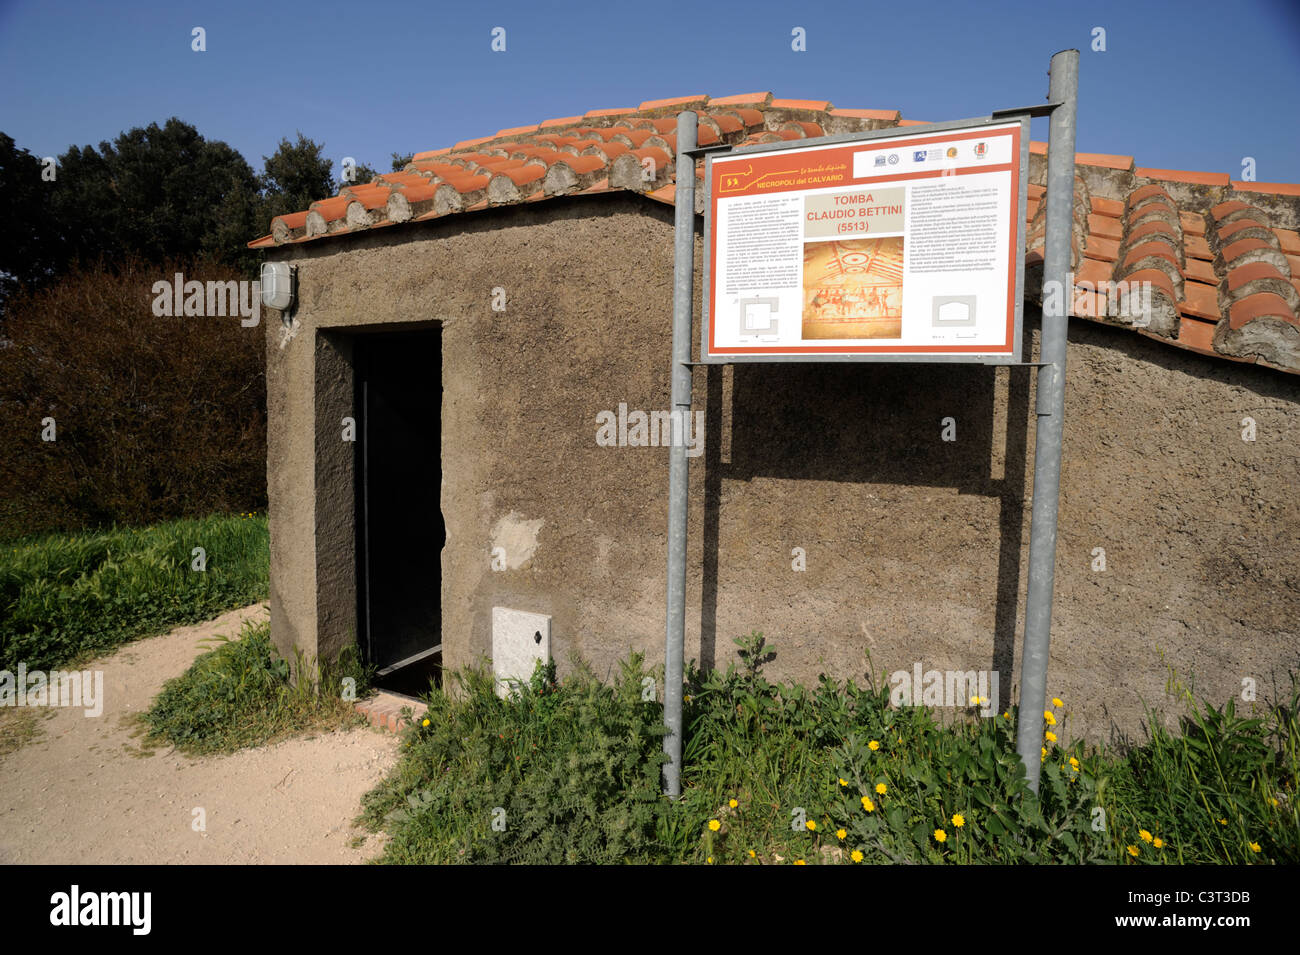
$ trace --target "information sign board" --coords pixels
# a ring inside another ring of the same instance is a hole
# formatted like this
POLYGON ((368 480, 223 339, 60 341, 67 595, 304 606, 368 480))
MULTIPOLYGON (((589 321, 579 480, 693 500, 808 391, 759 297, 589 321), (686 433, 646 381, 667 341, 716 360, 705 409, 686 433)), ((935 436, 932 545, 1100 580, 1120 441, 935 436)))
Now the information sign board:
POLYGON ((868 360, 1019 362, 1029 130, 1027 118, 984 119, 887 130, 752 147, 707 156, 706 175, 704 362, 868 360))

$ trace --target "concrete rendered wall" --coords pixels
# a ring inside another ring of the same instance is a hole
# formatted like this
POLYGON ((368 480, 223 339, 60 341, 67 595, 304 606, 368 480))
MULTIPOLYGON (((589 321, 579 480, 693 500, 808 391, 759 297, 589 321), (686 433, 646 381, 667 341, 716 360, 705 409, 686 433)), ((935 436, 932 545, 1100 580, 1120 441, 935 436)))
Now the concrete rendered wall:
MULTIPOLYGON (((355 634, 350 447, 339 442, 338 418, 351 401, 344 329, 393 323, 443 323, 443 621, 446 664, 458 667, 488 653, 493 605, 552 614, 554 653, 562 668, 575 650, 604 674, 633 648, 663 660, 667 451, 656 447, 601 447, 595 442, 600 411, 668 409, 672 209, 630 196, 604 196, 484 212, 275 251, 299 267, 299 327, 289 338, 273 312, 267 324, 273 637, 279 646, 334 653, 355 634), (505 548, 507 570, 491 569, 491 549, 505 548), (505 311, 492 311, 494 287, 506 290, 505 311)), ((746 365, 695 370, 695 406, 707 414, 705 452, 691 461, 687 658, 725 667, 736 636, 761 629, 777 647, 768 675, 814 681, 820 672, 862 680, 868 650, 877 673, 912 669, 999 670, 1004 703, 1018 674, 1027 551, 1034 420, 1031 370, 954 365, 746 365), (956 419, 956 441, 940 440, 945 417, 956 419), (806 553, 806 572, 792 570, 794 547, 806 553)), ((1124 330, 1071 322, 1058 564, 1049 690, 1073 712, 1071 731, 1098 737, 1140 730, 1143 700, 1161 705, 1169 667, 1219 704, 1255 678, 1264 697, 1300 660, 1300 378, 1184 353, 1124 330), (1247 415, 1256 423, 1253 443, 1240 437, 1247 415), (1094 571, 1094 548, 1104 548, 1106 569, 1094 571)), ((1027 309, 1025 361, 1036 352, 1037 316, 1027 309)))

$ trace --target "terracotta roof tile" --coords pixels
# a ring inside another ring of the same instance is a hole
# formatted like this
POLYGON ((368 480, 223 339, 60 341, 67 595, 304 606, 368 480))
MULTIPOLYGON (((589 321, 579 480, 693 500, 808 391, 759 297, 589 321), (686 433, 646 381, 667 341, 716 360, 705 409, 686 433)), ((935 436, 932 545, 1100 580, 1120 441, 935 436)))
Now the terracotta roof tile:
POLYGON ((461 141, 456 143, 451 149, 455 150, 465 149, 492 141, 495 137, 489 136, 475 139, 461 141))
POLYGON ((830 115, 837 117, 879 120, 889 122, 898 122, 901 118, 901 113, 897 110, 858 109, 854 108, 837 108, 830 109, 830 115))
POLYGON ((1095 214, 1088 214, 1088 226, 1090 233, 1117 240, 1122 238, 1123 230, 1120 220, 1095 214))
POLYGON ((1237 267, 1230 271, 1227 278, 1227 288, 1229 292, 1237 291, 1250 282, 1265 279, 1271 279, 1284 283, 1288 278, 1275 266, 1267 262, 1256 262, 1237 267))
MULTIPOLYGON (((1258 318, 1300 324, 1300 233, 1282 226, 1300 223, 1300 185, 1230 181, 1226 175, 1135 167, 1133 157, 1079 152, 1075 164, 1092 168, 1086 185, 1076 172, 1074 251, 1077 282, 1151 282, 1162 298, 1150 326, 1136 330, 1170 344, 1235 361, 1256 362, 1300 374, 1294 345, 1276 338, 1278 326, 1267 320, 1257 333, 1240 333, 1242 326, 1258 318), (1271 196, 1263 210, 1242 199, 1263 194, 1271 196), (1133 189, 1133 175, 1155 181, 1133 189), (1198 185, 1193 193, 1172 184, 1198 185)), ((546 201, 552 197, 629 190, 670 205, 675 199, 675 112, 686 106, 697 110, 701 145, 794 141, 822 136, 830 120, 837 132, 895 124, 905 128, 929 125, 928 121, 902 118, 896 109, 835 108, 826 100, 774 99, 768 91, 711 98, 700 96, 645 101, 637 108, 607 108, 500 130, 494 135, 415 154, 407 169, 343 188, 338 194, 271 221, 271 234, 253 240, 248 247, 264 249, 510 204, 546 201)), ((1026 264, 1042 264, 1044 188, 1028 182, 1026 214, 1030 231, 1026 264)), ((1083 290, 1073 298, 1072 313, 1084 319, 1106 321, 1106 295, 1083 290)), ((1030 141, 1031 154, 1045 156, 1048 144, 1030 141)), ((697 168, 697 198, 702 196, 701 163, 697 168)))
POLYGON ((1135 170, 1135 174, 1140 177, 1170 182, 1178 182, 1207 185, 1222 186, 1227 186, 1230 181, 1229 175, 1225 174, 1139 167, 1135 170))
POLYGON ((1296 230, 1278 229, 1271 230, 1277 238, 1281 249, 1286 255, 1300 255, 1300 234, 1296 230))
POLYGON ((1082 266, 1075 274, 1075 282, 1096 285, 1110 281, 1112 277, 1112 267, 1109 263, 1086 257, 1082 266))
POLYGON ((1180 321, 1179 334, 1178 338, 1179 344, 1206 355, 1214 356, 1213 340, 1217 322, 1203 321, 1195 317, 1183 316, 1180 321))
POLYGON ((1163 258, 1171 263, 1177 269, 1178 265, 1177 256, 1167 243, 1156 241, 1139 244, 1131 248, 1125 257, 1122 265, 1127 267, 1134 265, 1146 258, 1153 257, 1163 258))
POLYGON ((1237 191, 1267 193, 1271 194, 1293 196, 1300 196, 1300 184, 1248 182, 1240 181, 1231 181, 1230 187, 1237 191))
POLYGON ((797 109, 817 111, 827 111, 831 105, 829 101, 794 99, 773 99, 770 104, 771 108, 788 109, 797 109))
POLYGON ((1184 300, 1181 304, 1182 310, 1186 313, 1217 322, 1220 317, 1220 312, 1217 286, 1197 281, 1186 281, 1184 285, 1184 300))
POLYGON ((709 99, 708 103, 709 107, 750 105, 767 106, 772 100, 772 94, 768 92, 753 93, 727 96, 709 99))
POLYGON ((1217 284, 1218 277, 1211 262, 1204 259, 1187 258, 1184 273, 1187 278, 1206 283, 1217 284))
POLYGON ((1235 212, 1252 209, 1252 207, 1239 200, 1233 199, 1217 204, 1210 209, 1210 214, 1216 221, 1221 220, 1235 212))
POLYGON ((1219 226, 1217 230, 1217 236, 1221 243, 1231 241, 1232 236, 1242 233, 1238 238, 1243 238, 1249 235, 1269 242, 1271 231, 1257 218, 1250 218, 1242 217, 1219 226))
POLYGON ((639 104, 638 111, 645 111, 675 107, 679 110, 688 109, 696 106, 703 107, 708 101, 708 97, 703 94, 690 96, 646 101, 639 104))
POLYGON ((1220 253, 1225 263, 1230 263, 1247 253, 1256 250, 1270 248, 1269 244, 1262 240, 1251 238, 1245 238, 1224 247, 1220 253))
POLYGON ((1204 236, 1206 229, 1206 223, 1203 215, 1185 212, 1181 212, 1179 218, 1181 227, 1185 233, 1201 236, 1204 236))
POLYGON ((1090 201, 1091 211, 1097 214, 1117 218, 1123 215, 1124 209, 1124 203, 1119 201, 1098 197, 1091 197, 1090 201))
POLYGON ((1229 327, 1235 330, 1258 318, 1276 318, 1294 325, 1298 324, 1295 313, 1285 301, 1278 295, 1266 292, 1260 292, 1243 298, 1231 306, 1229 314, 1229 327))
POLYGON ((1214 261, 1214 253, 1210 248, 1210 244, 1203 235, 1188 235, 1183 232, 1183 250, 1189 259, 1204 259, 1208 261, 1214 261))
POLYGON ((1089 234, 1085 242, 1085 253, 1087 257, 1113 263, 1118 259, 1120 243, 1117 239, 1103 237, 1099 234, 1089 234))
POLYGON ((1133 168, 1134 159, 1130 156, 1092 153, 1075 153, 1075 164, 1098 166, 1119 170, 1129 170, 1133 168))

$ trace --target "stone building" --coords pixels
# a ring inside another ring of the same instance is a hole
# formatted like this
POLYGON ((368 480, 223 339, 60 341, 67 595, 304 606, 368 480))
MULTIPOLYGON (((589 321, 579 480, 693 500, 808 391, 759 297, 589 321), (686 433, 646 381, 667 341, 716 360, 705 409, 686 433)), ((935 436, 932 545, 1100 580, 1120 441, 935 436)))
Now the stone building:
MULTIPOLYGON (((449 668, 492 653, 494 607, 549 616, 550 651, 563 671, 573 651, 605 673, 633 648, 663 660, 668 451, 596 441, 602 413, 668 409, 676 113, 698 111, 701 143, 751 144, 921 123, 888 112, 761 95, 689 97, 552 119, 417 155, 407 167, 275 220, 253 247, 297 268, 297 305, 267 324, 272 633, 277 646, 330 657, 355 640, 385 667, 438 649, 449 668)), ((1065 698, 1077 732, 1096 737, 1139 728, 1142 701, 1160 704, 1170 669, 1220 703, 1253 677, 1266 697, 1300 658, 1300 185, 1231 181, 1227 175, 1143 168, 1128 156, 1076 155, 1074 272, 1050 693, 1065 698), (1107 317, 1105 282, 1148 280, 1156 291, 1147 316, 1107 317)), ((769 676, 863 678, 868 650, 876 674, 911 668, 1001 671, 1004 702, 1018 672, 1034 443, 1033 376, 1026 367, 844 363, 696 367, 693 394, 706 426, 701 455, 691 458, 686 658, 725 667, 737 636, 761 629, 778 650, 769 676), (940 441, 940 420, 955 417, 957 441, 940 441)), ((1024 360, 1036 356, 1046 145, 1031 146, 1024 360)))

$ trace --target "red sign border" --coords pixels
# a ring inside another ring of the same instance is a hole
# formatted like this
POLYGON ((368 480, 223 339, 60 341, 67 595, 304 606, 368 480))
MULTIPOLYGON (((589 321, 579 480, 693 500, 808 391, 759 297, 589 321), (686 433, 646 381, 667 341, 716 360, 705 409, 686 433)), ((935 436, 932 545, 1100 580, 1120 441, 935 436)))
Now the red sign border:
MULTIPOLYGON (((1019 343, 1015 341, 1017 268, 1021 234, 1021 166, 1022 133, 1026 133, 1024 121, 1009 117, 974 129, 936 130, 932 132, 915 131, 896 138, 886 136, 827 144, 819 149, 815 143, 803 148, 827 153, 842 149, 856 152, 917 146, 942 139, 946 142, 1009 136, 1012 141, 1012 162, 954 170, 951 174, 964 175, 1009 172, 1011 176, 1010 226, 1008 256, 1006 344, 997 346, 978 345, 776 346, 733 346, 718 352, 714 338, 713 287, 717 272, 717 233, 710 227, 704 306, 707 325, 707 348, 702 356, 706 362, 721 362, 728 358, 756 355, 769 355, 797 359, 806 355, 844 356, 871 355, 898 357, 933 355, 974 355, 1015 358, 1019 343)), ((748 155, 775 156, 787 149, 711 156, 706 173, 709 226, 717 221, 718 195, 714 175, 714 163, 738 161, 748 155)), ((874 181, 892 182, 943 177, 942 171, 926 171, 853 178, 845 187, 869 184, 874 181)), ((770 194, 810 191, 805 189, 774 189, 770 194)))

